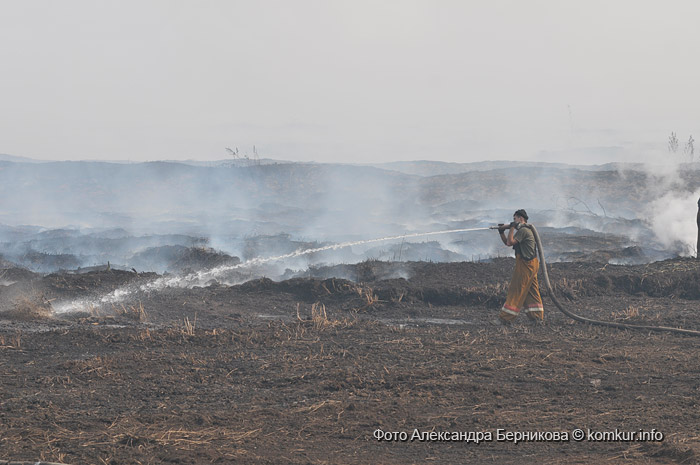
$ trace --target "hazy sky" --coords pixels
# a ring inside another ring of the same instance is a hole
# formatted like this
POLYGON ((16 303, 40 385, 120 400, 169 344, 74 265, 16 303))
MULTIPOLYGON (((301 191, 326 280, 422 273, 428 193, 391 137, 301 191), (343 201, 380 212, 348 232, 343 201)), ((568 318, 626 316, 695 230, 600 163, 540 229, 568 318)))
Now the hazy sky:
POLYGON ((318 0, 209 0, 187 1, 165 0, 0 0, 0 153, 46 159, 226 159, 225 146, 249 153, 255 144, 261 157, 296 160, 359 162, 424 159, 462 162, 495 159, 595 162, 664 155, 668 135, 675 130, 682 145, 692 133, 700 140, 700 1, 617 0, 480 1, 464 0, 318 0), (624 151, 604 154, 589 147, 621 147, 624 151))

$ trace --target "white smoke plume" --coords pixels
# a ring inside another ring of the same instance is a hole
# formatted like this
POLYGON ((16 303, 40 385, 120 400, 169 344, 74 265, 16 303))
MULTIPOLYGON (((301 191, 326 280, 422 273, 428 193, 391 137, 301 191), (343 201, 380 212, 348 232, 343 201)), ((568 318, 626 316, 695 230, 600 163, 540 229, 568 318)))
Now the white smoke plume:
POLYGON ((696 214, 697 208, 697 202, 700 197, 700 188, 691 193, 685 192, 670 191, 660 197, 649 205, 651 227, 657 238, 666 248, 677 249, 679 254, 687 256, 696 254, 697 236, 696 214))
POLYGON ((643 171, 646 176, 645 189, 639 193, 640 215, 649 226, 661 246, 668 251, 681 256, 688 256, 696 254, 697 233, 696 216, 700 194, 700 184, 697 179, 698 165, 691 163, 683 163, 682 159, 675 157, 673 153, 658 155, 662 163, 644 165, 643 171))

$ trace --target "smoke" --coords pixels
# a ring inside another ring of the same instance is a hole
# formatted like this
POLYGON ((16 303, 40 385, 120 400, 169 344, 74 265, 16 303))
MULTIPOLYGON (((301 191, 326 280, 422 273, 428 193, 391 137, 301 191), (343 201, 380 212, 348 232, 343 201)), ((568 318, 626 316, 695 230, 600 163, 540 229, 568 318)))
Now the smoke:
POLYGON ((646 177, 642 190, 637 193, 640 215, 649 226, 660 246, 676 255, 687 256, 696 254, 697 227, 696 222, 697 202, 700 195, 700 183, 697 178, 697 164, 686 163, 670 154, 665 154, 658 159, 665 159, 665 163, 649 164, 644 165, 643 172, 646 177))
POLYGON ((0 228, 0 254, 40 272, 107 264, 156 272, 173 271, 173 256, 186 247, 207 247, 246 260, 285 255, 308 249, 320 249, 265 265, 268 276, 284 276, 288 266, 300 270, 312 265, 359 262, 365 259, 455 261, 481 260, 511 254, 493 233, 425 237, 409 235, 425 232, 477 228, 509 220, 516 208, 527 208, 533 223, 578 233, 580 229, 627 237, 631 245, 657 242, 671 252, 689 253, 693 213, 687 215, 691 224, 683 227, 683 210, 700 187, 697 181, 683 178, 676 167, 660 169, 619 169, 615 167, 569 167, 562 165, 497 163, 453 165, 442 175, 439 167, 406 164, 401 171, 370 166, 275 163, 242 167, 214 163, 210 166, 194 166, 178 163, 149 163, 127 164, 80 162, 33 164, 4 162, 0 166, 0 193, 4 200, 0 221, 10 226, 0 228), (386 244, 362 244, 369 237, 402 237, 386 244), (352 247, 325 247, 346 242, 357 242, 352 247))
POLYGON ((674 191, 668 192, 649 205, 650 221, 652 229, 658 239, 666 248, 677 250, 680 255, 688 256, 696 254, 697 234, 696 215, 698 198, 700 198, 700 188, 691 193, 674 191))

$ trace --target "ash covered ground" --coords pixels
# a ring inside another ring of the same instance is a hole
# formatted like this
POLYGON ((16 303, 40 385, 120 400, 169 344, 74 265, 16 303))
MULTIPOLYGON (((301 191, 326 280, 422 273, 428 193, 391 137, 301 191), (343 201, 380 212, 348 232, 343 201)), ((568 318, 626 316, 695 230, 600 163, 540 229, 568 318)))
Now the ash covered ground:
MULTIPOLYGON (((425 239, 415 238, 324 250, 279 260, 263 260, 340 243, 422 231, 476 228, 507 220, 518 205, 479 209, 496 200, 489 186, 510 174, 496 169, 471 177, 470 172, 419 176, 393 172, 359 182, 360 189, 392 177, 416 201, 411 210, 395 201, 375 211, 364 205, 343 209, 352 186, 348 180, 323 212, 302 208, 317 179, 307 176, 295 210, 267 201, 248 205, 248 214, 218 224, 216 234, 184 222, 188 212, 173 213, 151 229, 132 226, 142 212, 131 212, 132 227, 93 222, 95 209, 81 212, 86 226, 6 226, 3 231, 0 297, 0 459, 72 463, 582 463, 699 463, 700 443, 696 433, 700 387, 697 338, 672 334, 623 331, 575 323, 557 311, 544 290, 545 324, 532 324, 522 318, 508 327, 492 323, 505 297, 514 260, 493 231, 470 231, 425 239), (663 441, 497 441, 496 432, 571 432, 577 428, 599 432, 661 432, 663 441), (493 436, 479 443, 462 441, 377 441, 376 432, 462 432, 493 436), (450 195, 437 189, 449 180, 454 189, 450 195), (363 234, 358 221, 375 225, 363 234), (454 198, 454 192, 469 192, 470 198, 454 198), (327 233, 314 235, 327 222, 327 233)), ((649 219, 633 213, 633 200, 606 192, 607 171, 565 171, 578 195, 564 204, 540 200, 529 212, 543 239, 555 292, 564 303, 583 316, 612 321, 699 329, 700 267, 682 233, 663 235, 649 219)), ((276 166, 276 176, 247 181, 282 190, 282 181, 295 182, 301 178, 276 166)), ((625 175, 640 196, 644 173, 625 175)), ((112 217, 128 213, 111 203, 112 217)), ((689 185, 684 192, 690 197, 697 186, 689 185)), ((687 216, 694 219, 694 200, 687 216)))

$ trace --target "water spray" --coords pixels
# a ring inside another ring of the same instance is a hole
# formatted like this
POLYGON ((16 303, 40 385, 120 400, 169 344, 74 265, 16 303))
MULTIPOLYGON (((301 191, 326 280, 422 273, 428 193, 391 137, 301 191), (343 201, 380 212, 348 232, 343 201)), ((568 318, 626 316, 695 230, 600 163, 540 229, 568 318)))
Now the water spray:
POLYGON ((161 278, 146 286, 143 290, 147 290, 161 287, 162 282, 166 285, 182 287, 181 282, 185 286, 193 282, 200 283, 205 283, 228 271, 236 270, 297 257, 310 254, 326 251, 361 245, 397 240, 401 239, 419 237, 483 230, 489 230, 488 226, 479 228, 469 228, 407 234, 396 236, 390 236, 374 239, 352 241, 329 245, 316 248, 306 249, 301 249, 287 254, 271 257, 260 257, 251 259, 245 262, 234 265, 224 265, 208 270, 204 270, 192 273, 183 277, 161 278))
POLYGON ((117 289, 95 301, 74 301, 55 305, 54 310, 60 313, 75 311, 83 307, 106 304, 115 304, 122 301, 134 292, 143 291, 157 291, 169 287, 190 287, 205 284, 227 272, 239 269, 243 269, 268 263, 320 252, 361 245, 411 238, 484 230, 489 230, 488 226, 478 228, 467 228, 427 232, 422 232, 364 240, 351 241, 323 246, 318 248, 302 249, 287 254, 270 257, 260 257, 251 259, 245 262, 234 265, 224 265, 207 270, 202 270, 190 273, 184 276, 165 276, 135 288, 131 287, 125 287, 117 289))

